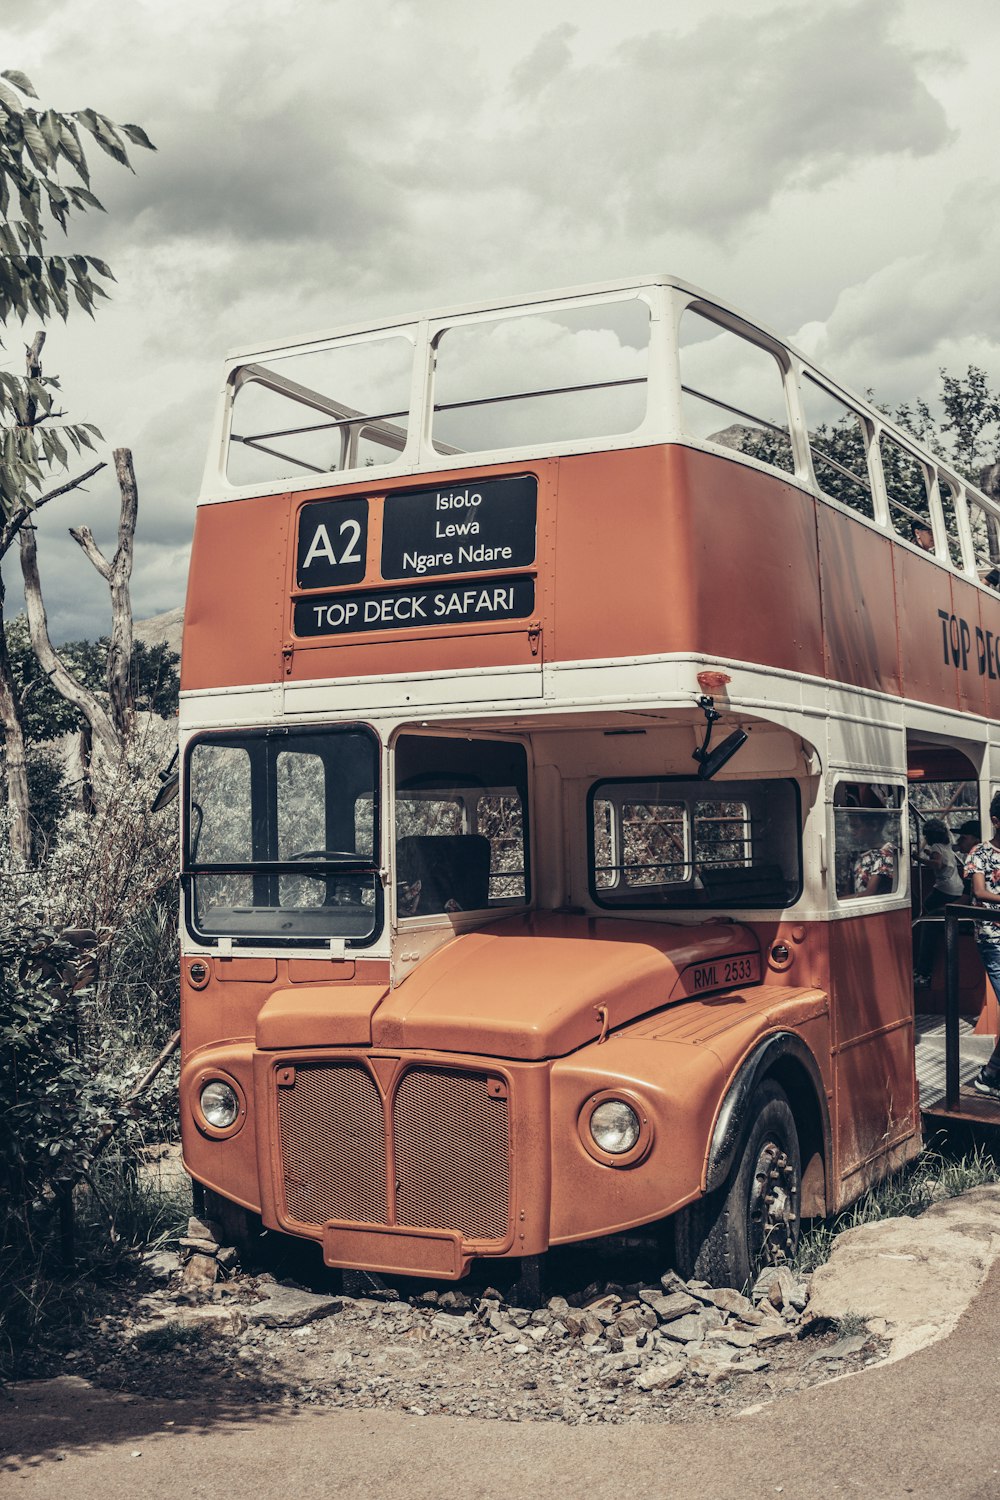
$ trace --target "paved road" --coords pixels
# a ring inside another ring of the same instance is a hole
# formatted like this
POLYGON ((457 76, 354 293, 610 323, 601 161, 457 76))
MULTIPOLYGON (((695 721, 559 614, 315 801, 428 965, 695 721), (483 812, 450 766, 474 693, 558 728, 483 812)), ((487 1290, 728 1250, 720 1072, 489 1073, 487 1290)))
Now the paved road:
POLYGON ((0 1396, 0 1495, 5 1500, 234 1500, 325 1500, 345 1496, 376 1500, 559 1498, 567 1500, 750 1500, 780 1494, 783 1500, 836 1500, 846 1496, 883 1500, 912 1496, 949 1500, 999 1500, 1000 1452, 996 1409, 1000 1370, 1000 1261, 950 1338, 907 1359, 789 1397, 749 1417, 670 1426, 566 1427, 556 1423, 518 1424, 352 1411, 292 1414, 213 1405, 207 1400, 182 1404, 108 1396, 76 1382, 18 1387, 13 1401, 0 1396))

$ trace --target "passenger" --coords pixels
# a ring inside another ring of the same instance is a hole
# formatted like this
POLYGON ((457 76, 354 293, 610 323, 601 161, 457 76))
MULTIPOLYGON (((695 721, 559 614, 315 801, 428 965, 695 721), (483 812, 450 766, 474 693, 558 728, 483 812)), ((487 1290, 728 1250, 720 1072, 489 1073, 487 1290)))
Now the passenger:
MULTIPOLYGON (((890 893, 894 884, 896 861, 895 845, 884 843, 878 846, 864 849, 853 856, 851 868, 851 894, 870 896, 890 893)), ((885 831, 885 819, 865 810, 851 809, 848 814, 847 825, 852 844, 866 842, 873 838, 880 839, 885 831)))
MULTIPOLYGON (((1000 906, 1000 793, 996 793, 990 805, 992 840, 976 845, 966 860, 965 873, 971 878, 973 899, 977 905, 1000 906)), ((977 945, 995 995, 1000 1001, 1000 922, 977 922, 977 945)), ((1000 1103, 1000 1035, 989 1060, 972 1081, 976 1091, 1000 1103)))
MULTIPOLYGON (((919 856, 921 862, 928 864, 934 873, 934 886, 924 902, 923 911, 926 917, 942 910, 947 904, 960 898, 963 893, 963 880, 957 856, 951 845, 949 832, 945 823, 931 818, 923 826, 924 847, 919 856)), ((914 984, 918 987, 930 986, 938 938, 938 926, 934 922, 921 922, 914 984)))
POLYGON ((974 847, 982 841, 981 825, 978 819, 965 821, 955 832, 955 849, 964 862, 965 858, 969 855, 974 847))
POLYGON ((922 521, 912 521, 911 526, 911 539, 921 549, 931 553, 935 551, 933 532, 929 524, 922 521))

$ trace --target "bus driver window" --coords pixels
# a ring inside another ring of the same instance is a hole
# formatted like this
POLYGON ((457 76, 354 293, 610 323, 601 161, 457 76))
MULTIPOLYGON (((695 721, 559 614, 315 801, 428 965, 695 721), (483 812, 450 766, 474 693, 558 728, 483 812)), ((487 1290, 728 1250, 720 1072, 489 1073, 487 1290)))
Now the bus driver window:
POLYGON ((841 900, 890 894, 898 888, 902 789, 892 785, 842 782, 837 785, 834 800, 836 894, 841 900))
POLYGON ((527 901, 527 762, 524 748, 516 742, 402 734, 396 744, 395 842, 397 871, 396 910, 398 918, 453 914, 523 904, 527 901))

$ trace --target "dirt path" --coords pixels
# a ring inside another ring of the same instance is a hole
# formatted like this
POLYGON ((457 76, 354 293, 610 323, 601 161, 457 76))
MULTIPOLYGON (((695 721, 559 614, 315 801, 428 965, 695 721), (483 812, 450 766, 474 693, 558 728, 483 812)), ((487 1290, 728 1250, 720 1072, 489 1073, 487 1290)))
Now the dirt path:
POLYGON ((950 1500, 994 1500, 1000 1490, 1000 1469, 991 1403, 998 1376, 997 1329, 1000 1318, 1000 1268, 996 1268, 949 1338, 906 1359, 784 1398, 748 1417, 671 1425, 573 1426, 551 1422, 493 1422, 334 1409, 308 1413, 211 1401, 212 1378, 205 1376, 197 1401, 164 1402, 97 1391, 80 1381, 41 1382, 12 1390, 10 1401, 0 1401, 0 1489, 29 1500, 132 1500, 139 1494, 154 1500, 248 1494, 263 1500, 293 1495, 299 1500, 377 1494, 380 1500, 421 1500, 459 1494, 468 1497, 586 1496, 588 1500, 737 1500, 781 1494, 787 1500, 836 1500, 840 1497, 946 1497, 950 1500))
MULTIPOLYGON (((791 1496, 940 1496, 961 1500, 1000 1496, 1000 1470, 991 1404, 1000 1370, 996 1331, 1000 1308, 1000 1188, 991 1186, 939 1204, 917 1219, 885 1221, 843 1234, 802 1309, 803 1287, 785 1270, 754 1307, 738 1294, 677 1281, 573 1286, 573 1265, 561 1264, 564 1292, 533 1313, 478 1289, 416 1289, 409 1299, 352 1298, 236 1274, 225 1284, 199 1280, 198 1257, 214 1279, 218 1246, 195 1249, 185 1277, 164 1256, 158 1289, 136 1288, 132 1304, 88 1329, 75 1347, 56 1356, 51 1370, 77 1373, 0 1390, 0 1494, 115 1500, 120 1496, 207 1497, 250 1490, 255 1498, 377 1494, 382 1497, 566 1495, 621 1500, 791 1496)), ((580 1264, 593 1275, 593 1254, 580 1264)))

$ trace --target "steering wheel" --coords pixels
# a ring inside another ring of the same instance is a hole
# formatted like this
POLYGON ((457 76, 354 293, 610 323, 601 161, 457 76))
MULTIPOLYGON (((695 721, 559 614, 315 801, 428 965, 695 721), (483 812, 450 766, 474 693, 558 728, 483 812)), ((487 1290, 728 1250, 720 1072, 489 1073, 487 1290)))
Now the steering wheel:
POLYGON ((360 862, 361 858, 356 851, 349 851, 330 849, 312 849, 300 851, 287 857, 292 861, 317 860, 339 860, 347 862, 360 862))

